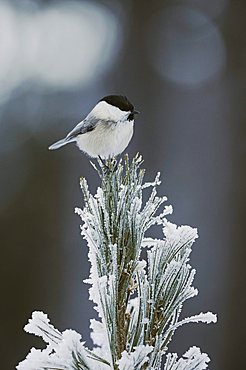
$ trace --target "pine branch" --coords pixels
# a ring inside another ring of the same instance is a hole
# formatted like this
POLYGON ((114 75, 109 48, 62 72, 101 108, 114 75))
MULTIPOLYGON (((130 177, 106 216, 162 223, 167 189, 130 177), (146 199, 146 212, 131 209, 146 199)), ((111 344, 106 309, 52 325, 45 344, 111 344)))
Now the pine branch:
POLYGON ((159 211, 167 198, 158 196, 156 188, 160 183, 160 173, 153 182, 143 183, 145 171, 141 167, 143 162, 138 153, 131 162, 126 154, 123 161, 107 160, 104 166, 100 161, 92 166, 98 173, 101 183, 95 195, 91 194, 86 180, 81 177, 81 184, 85 205, 83 209, 76 209, 83 222, 81 231, 88 244, 91 267, 90 277, 85 281, 91 285, 89 292, 98 314, 98 320, 91 320, 92 338, 95 347, 90 351, 81 340, 80 335, 73 331, 65 331, 61 333, 50 324, 47 316, 41 313, 34 313, 33 317, 25 328, 28 332, 41 336, 48 345, 44 351, 32 350, 25 360, 17 366, 18 370, 56 369, 65 370, 147 370, 160 369, 163 355, 166 355, 165 370, 202 370, 207 368, 209 357, 194 346, 179 360, 176 354, 167 354, 168 345, 178 327, 189 322, 216 322, 216 316, 210 313, 201 314, 179 321, 181 310, 186 300, 195 296, 199 292, 192 285, 195 273, 189 264, 189 258, 192 246, 197 236, 197 231, 188 226, 177 226, 167 221, 166 216, 172 212, 172 206, 164 206, 164 210, 159 211), (154 225, 160 225, 163 230, 163 240, 146 238, 146 232, 154 225), (152 188, 148 200, 143 204, 143 192, 148 188, 152 188), (147 261, 143 260, 141 252, 147 247, 147 261))

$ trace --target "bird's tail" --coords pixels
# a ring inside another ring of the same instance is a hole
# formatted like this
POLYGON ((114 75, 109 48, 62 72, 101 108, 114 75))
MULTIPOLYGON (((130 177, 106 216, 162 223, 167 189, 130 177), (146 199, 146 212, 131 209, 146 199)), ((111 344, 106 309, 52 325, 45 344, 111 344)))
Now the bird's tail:
POLYGON ((50 150, 55 150, 67 144, 75 141, 74 137, 73 139, 71 138, 65 138, 63 139, 62 139, 56 142, 47 148, 50 150))

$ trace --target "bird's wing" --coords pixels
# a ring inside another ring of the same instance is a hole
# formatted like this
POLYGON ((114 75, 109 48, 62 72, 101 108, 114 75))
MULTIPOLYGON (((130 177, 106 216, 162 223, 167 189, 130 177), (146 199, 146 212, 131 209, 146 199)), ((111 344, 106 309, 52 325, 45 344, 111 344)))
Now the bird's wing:
POLYGON ((76 141, 76 137, 81 134, 85 134, 86 133, 94 130, 98 122, 98 120, 94 118, 93 117, 88 119, 87 116, 86 118, 75 126, 73 130, 69 132, 65 138, 56 142, 49 147, 50 151, 51 150, 57 149, 69 143, 76 141))
POLYGON ((89 119, 84 119, 84 120, 77 124, 72 131, 70 131, 66 137, 67 139, 71 139, 74 138, 79 135, 82 134, 92 131, 95 129, 97 122, 97 120, 96 119, 92 120, 94 119, 87 120, 89 119))
POLYGON ((85 119, 76 125, 73 130, 68 133, 67 138, 73 138, 81 134, 83 134, 91 131, 95 128, 96 122, 90 121, 85 119))

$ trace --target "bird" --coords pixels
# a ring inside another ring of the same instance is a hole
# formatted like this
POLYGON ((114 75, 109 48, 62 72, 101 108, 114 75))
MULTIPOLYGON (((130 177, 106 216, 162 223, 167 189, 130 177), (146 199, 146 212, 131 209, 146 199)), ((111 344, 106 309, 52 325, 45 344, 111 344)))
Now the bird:
POLYGON ((98 158, 101 160, 106 160, 114 157, 122 153, 128 145, 133 135, 134 121, 135 115, 139 113, 134 107, 127 97, 122 95, 108 95, 99 100, 90 113, 69 132, 66 137, 49 146, 49 150, 55 150, 69 143, 75 143, 81 151, 85 153, 92 158, 98 158))

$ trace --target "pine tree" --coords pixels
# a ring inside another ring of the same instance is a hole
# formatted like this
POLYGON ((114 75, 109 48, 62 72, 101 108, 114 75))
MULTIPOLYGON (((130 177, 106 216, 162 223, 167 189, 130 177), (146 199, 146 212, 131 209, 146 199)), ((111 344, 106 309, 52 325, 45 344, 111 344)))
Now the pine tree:
POLYGON ((194 241, 198 237, 197 230, 188 226, 177 226, 167 220, 167 216, 172 213, 172 206, 162 206, 168 198, 158 196, 156 188, 160 183, 160 173, 152 183, 144 183, 144 173, 141 156, 136 155, 130 163, 127 154, 123 160, 107 160, 104 167, 100 162, 93 166, 99 176, 101 184, 95 195, 91 195, 85 178, 80 179, 85 204, 84 208, 75 210, 83 222, 81 232, 88 245, 91 266, 90 275, 86 282, 90 284, 89 295, 98 313, 98 319, 91 320, 91 335, 94 345, 94 349, 88 349, 82 341, 81 336, 73 330, 67 330, 60 332, 51 325, 47 316, 41 312, 34 312, 29 322, 25 327, 26 331, 42 337, 47 344, 47 348, 41 351, 33 348, 25 360, 17 366, 18 370, 159 370, 164 359, 164 370, 206 370, 210 358, 196 347, 192 347, 180 358, 175 354, 168 353, 168 346, 177 328, 184 324, 193 322, 216 323, 216 315, 208 312, 180 320, 180 314, 185 301, 197 295, 198 291, 192 285, 195 274, 188 261, 194 241), (163 231, 163 240, 155 239, 145 236, 152 225, 159 225, 163 231), (143 192, 148 192, 148 188, 152 189, 147 202, 143 205, 143 192))

